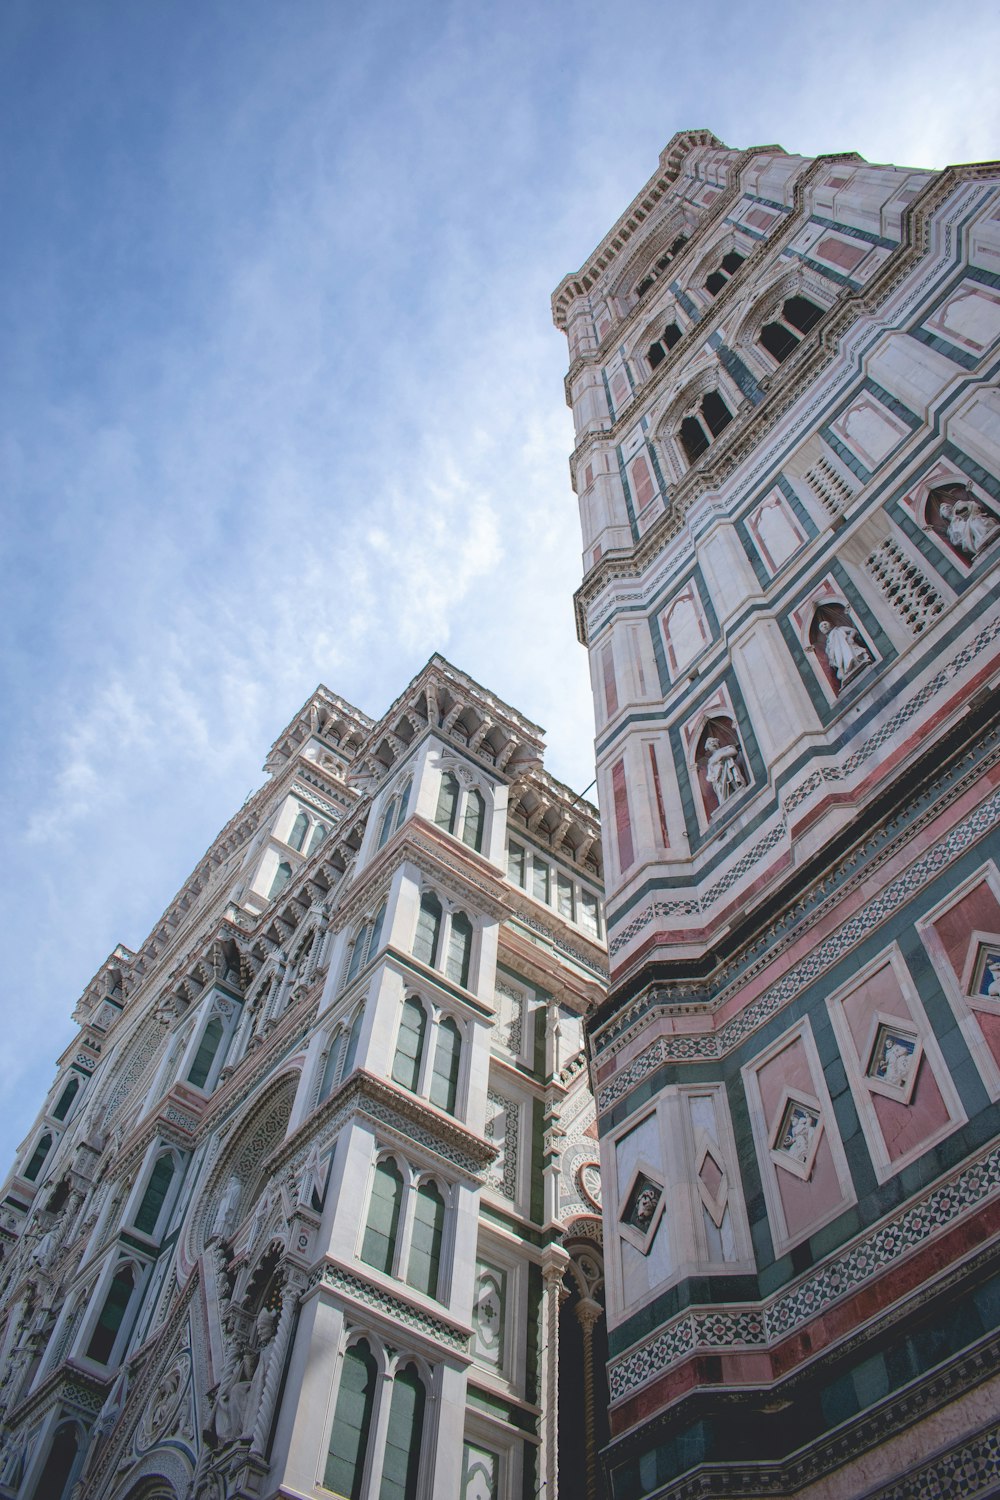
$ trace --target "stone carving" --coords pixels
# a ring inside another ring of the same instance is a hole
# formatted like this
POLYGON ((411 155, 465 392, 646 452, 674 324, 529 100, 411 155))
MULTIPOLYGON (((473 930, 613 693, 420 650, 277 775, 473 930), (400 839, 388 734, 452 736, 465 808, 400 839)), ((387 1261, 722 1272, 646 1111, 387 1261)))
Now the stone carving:
POLYGON ((216 1391, 209 1423, 204 1433, 205 1441, 212 1447, 220 1447, 240 1436, 243 1432, 254 1363, 254 1356, 249 1349, 234 1346, 228 1351, 221 1381, 216 1391))
POLYGON ((779 1126, 773 1140, 773 1151, 779 1164, 792 1167, 797 1175, 806 1178, 810 1175, 818 1146, 821 1126, 821 1119, 818 1108, 794 1098, 789 1098, 781 1118, 779 1126))
POLYGON ((1000 529, 1000 524, 975 501, 968 499, 952 503, 946 502, 941 505, 941 515, 947 522, 947 535, 952 544, 973 558, 990 543, 1000 529))
POLYGON ((209 1238, 229 1238, 238 1223, 236 1216, 242 1188, 238 1176, 234 1173, 229 1176, 219 1202, 209 1238))
POLYGON ((841 685, 845 684, 860 671, 871 664, 872 658, 868 650, 861 641, 855 628, 850 623, 832 623, 824 618, 819 625, 820 644, 832 669, 841 685))
POLYGON ((146 1405, 141 1424, 140 1443, 143 1448, 151 1447, 157 1439, 170 1433, 176 1420, 187 1383, 190 1367, 189 1356, 184 1352, 179 1355, 160 1379, 146 1405))
POLYGON ((720 806, 731 797, 748 785, 748 779, 742 764, 742 758, 737 744, 723 743, 714 733, 705 739, 705 749, 708 753, 705 769, 708 783, 720 806))

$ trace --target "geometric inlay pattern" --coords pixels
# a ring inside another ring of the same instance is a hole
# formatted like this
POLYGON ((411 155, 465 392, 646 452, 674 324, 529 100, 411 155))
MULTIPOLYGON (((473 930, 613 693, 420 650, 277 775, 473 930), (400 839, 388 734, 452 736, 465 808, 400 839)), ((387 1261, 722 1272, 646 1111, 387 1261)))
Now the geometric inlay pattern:
POLYGON ((722 1058, 745 1040, 783 1006, 824 973, 982 837, 1000 823, 1000 792, 995 793, 936 844, 927 849, 915 863, 863 906, 779 980, 716 1032, 659 1038, 649 1050, 623 1069, 600 1092, 597 1105, 602 1113, 611 1107, 655 1068, 666 1062, 722 1058))
POLYGON ((883 1221, 874 1231, 854 1242, 794 1285, 750 1309, 689 1309, 659 1329, 652 1338, 610 1361, 608 1372, 612 1402, 619 1402, 695 1350, 718 1350, 736 1347, 764 1349, 816 1318, 825 1308, 869 1282, 1000 1191, 1000 1147, 967 1166, 950 1181, 939 1184, 898 1214, 883 1221))

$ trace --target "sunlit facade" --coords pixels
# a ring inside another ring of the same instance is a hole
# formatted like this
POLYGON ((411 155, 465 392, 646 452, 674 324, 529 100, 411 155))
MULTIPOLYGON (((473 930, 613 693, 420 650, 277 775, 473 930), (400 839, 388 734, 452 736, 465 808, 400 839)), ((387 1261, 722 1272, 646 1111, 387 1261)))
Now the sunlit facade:
POLYGON ((997 759, 1000 519, 1000 173, 995 163, 933 173, 869 165, 853 154, 808 160, 771 145, 738 152, 700 130, 674 137, 653 176, 591 256, 553 294, 554 321, 566 333, 584 564, 576 620, 592 666, 607 898, 611 994, 588 1026, 603 1163, 611 1437, 602 1457, 610 1497, 961 1497, 994 1494, 998 1477, 1000 973, 997 759))
POLYGON ((74 1013, 79 1029, 3 1190, 0 1494, 32 1500, 207 1500, 275 1496, 504 1500, 555 1491, 559 1457, 558 1351, 565 1351, 564 1417, 573 1424, 570 1469, 597 1471, 597 1441, 580 1443, 585 1409, 603 1382, 600 1182, 581 1019, 604 995, 601 847, 595 810, 544 772, 541 729, 436 656, 377 723, 321 686, 270 750, 266 781, 221 832, 139 950, 118 947, 87 988, 74 1013))

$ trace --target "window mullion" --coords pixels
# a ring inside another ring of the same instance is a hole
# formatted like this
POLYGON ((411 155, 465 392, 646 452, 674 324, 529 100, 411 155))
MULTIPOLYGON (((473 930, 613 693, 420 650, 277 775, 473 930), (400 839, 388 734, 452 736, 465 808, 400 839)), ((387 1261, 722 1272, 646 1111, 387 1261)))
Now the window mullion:
POLYGON ((405 1282, 412 1237, 412 1226, 416 1187, 411 1174, 408 1170, 404 1177, 402 1197, 392 1269, 392 1276, 405 1282))
POLYGON ((440 1007, 430 1002, 429 1007, 425 1035, 425 1043, 420 1061, 415 1092, 425 1099, 429 1095, 430 1077, 438 1041, 438 1024, 441 1016, 440 1007))
POLYGON ((393 1378, 388 1365, 379 1373, 373 1417, 364 1470, 364 1478, 361 1492, 365 1497, 377 1494, 376 1486, 381 1476, 390 1414, 393 1378))

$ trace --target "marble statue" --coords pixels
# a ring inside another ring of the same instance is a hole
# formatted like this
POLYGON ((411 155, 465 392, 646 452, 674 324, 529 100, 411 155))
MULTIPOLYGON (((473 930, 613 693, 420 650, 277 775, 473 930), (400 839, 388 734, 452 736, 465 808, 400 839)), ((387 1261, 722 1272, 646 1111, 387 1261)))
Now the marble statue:
POLYGON ((740 763, 740 755, 738 747, 732 744, 723 744, 717 736, 711 735, 705 740, 705 749, 709 752, 706 767, 707 779, 720 805, 733 795, 747 786, 748 782, 740 763))
POLYGON ((1000 528, 1000 523, 972 498, 941 502, 940 515, 947 524, 947 538, 952 545, 973 559, 995 538, 1000 528))
POLYGON ((871 664, 872 658, 868 650, 861 641, 855 628, 849 624, 833 624, 823 619, 819 626, 822 648, 839 681, 842 685, 863 668, 871 664))

